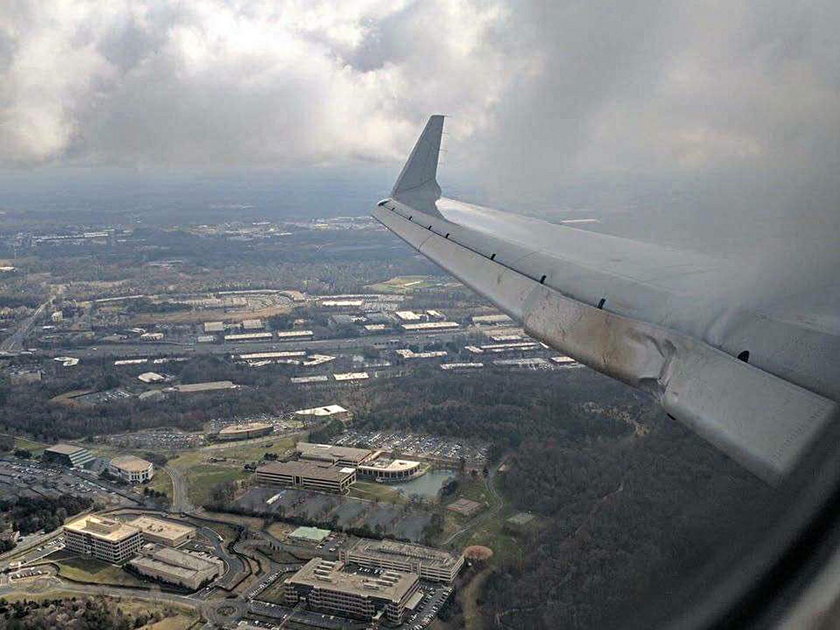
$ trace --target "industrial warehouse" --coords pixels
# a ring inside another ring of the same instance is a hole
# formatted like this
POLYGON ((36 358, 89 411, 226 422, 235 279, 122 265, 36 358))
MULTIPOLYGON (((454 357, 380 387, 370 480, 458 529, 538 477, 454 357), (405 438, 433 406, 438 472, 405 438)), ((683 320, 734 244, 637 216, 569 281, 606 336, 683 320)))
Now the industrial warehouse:
POLYGON ((418 590, 419 582, 418 575, 388 570, 376 575, 348 571, 344 562, 314 558, 287 581, 285 587, 285 602, 292 607, 304 601, 311 609, 363 619, 374 619, 383 616, 394 625, 402 623, 407 608, 420 600, 418 590))

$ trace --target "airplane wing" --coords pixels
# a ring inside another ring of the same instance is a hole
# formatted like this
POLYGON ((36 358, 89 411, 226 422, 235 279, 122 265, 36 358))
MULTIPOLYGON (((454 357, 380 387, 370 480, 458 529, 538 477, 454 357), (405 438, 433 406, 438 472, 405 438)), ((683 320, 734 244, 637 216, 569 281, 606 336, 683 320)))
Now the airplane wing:
POLYGON ((545 222, 440 197, 436 174, 444 117, 432 115, 388 198, 379 202, 372 215, 398 236, 521 323, 527 333, 596 370, 653 395, 670 416, 682 422, 763 479, 773 484, 781 481, 824 427, 840 418, 840 322, 837 317, 840 301, 835 286, 818 296, 793 296, 785 302, 764 308, 743 308, 737 301, 737 272, 725 262, 698 254, 545 222))

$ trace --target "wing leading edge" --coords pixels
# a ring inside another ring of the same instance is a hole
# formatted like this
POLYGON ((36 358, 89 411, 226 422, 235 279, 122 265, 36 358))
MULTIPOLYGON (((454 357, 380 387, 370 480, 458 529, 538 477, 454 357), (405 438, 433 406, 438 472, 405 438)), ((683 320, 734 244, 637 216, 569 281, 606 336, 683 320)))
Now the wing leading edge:
POLYGON ((811 365, 801 356, 811 348, 822 354, 840 351, 840 337, 831 332, 803 328, 779 329, 776 321, 757 315, 751 320, 741 313, 725 318, 738 323, 723 332, 713 325, 701 326, 688 315, 697 308, 690 285, 700 277, 721 277, 713 262, 681 253, 679 262, 664 248, 555 225, 442 199, 435 177, 443 118, 436 116, 429 120, 390 197, 377 205, 372 215, 413 247, 490 300, 523 325, 527 333, 595 369, 654 395, 668 412, 767 482, 780 482, 821 430, 839 417, 835 376, 825 364, 811 365), (738 359, 729 345, 742 342, 745 329, 752 348, 762 350, 749 363, 738 359), (778 339, 780 332, 792 338, 778 339))

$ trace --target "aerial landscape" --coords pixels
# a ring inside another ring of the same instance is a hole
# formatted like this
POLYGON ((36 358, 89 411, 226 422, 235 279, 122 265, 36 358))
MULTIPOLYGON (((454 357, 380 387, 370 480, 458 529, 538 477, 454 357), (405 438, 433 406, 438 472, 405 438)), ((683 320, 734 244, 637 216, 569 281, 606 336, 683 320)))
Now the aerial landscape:
POLYGON ((419 582, 397 588, 392 619, 407 627, 460 627, 479 617, 527 628, 547 598, 558 608, 547 614, 593 623, 622 612, 629 580, 638 591, 666 588, 673 577, 733 531, 707 525, 725 519, 733 526, 761 505, 769 489, 694 435, 671 422, 649 399, 528 337, 505 315, 410 252, 367 216, 295 220, 137 226, 134 215, 113 223, 89 223, 71 215, 49 224, 27 225, 27 215, 6 212, 17 228, 2 240, 4 278, 2 335, 3 405, 0 409, 4 537, 2 591, 98 593, 157 604, 156 614, 177 617, 185 628, 198 618, 232 623, 247 619, 356 628, 358 621, 308 612, 290 592, 290 579, 319 561, 346 580, 349 593, 357 576, 420 563, 419 582), (93 542, 113 536, 137 539, 125 556, 110 557, 93 542), (393 545, 393 564, 351 561, 384 543, 393 545), (650 510, 671 515, 667 521, 650 519, 650 510), (440 564, 445 575, 423 575, 440 564), (163 549, 173 557, 151 562, 163 549), (200 567, 178 570, 184 561, 200 567))
POLYGON ((633 4, 484 0, 194 0, 21 0, 0 5, 0 630, 305 630, 505 630, 611 628, 832 628, 840 616, 840 502, 840 290, 840 179, 839 9, 768 1, 633 4))

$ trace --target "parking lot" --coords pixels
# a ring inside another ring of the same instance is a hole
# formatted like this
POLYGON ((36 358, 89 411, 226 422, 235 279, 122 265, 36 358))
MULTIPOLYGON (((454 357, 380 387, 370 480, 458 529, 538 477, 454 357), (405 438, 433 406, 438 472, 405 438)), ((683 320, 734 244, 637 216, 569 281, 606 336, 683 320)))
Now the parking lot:
POLYGON ((446 437, 400 432, 374 431, 362 431, 354 429, 349 429, 333 442, 337 445, 352 446, 362 442, 372 449, 379 449, 390 452, 399 452, 402 457, 419 457, 434 460, 446 460, 457 464, 462 456, 470 466, 483 466, 489 452, 489 443, 478 440, 456 440, 446 437))
POLYGON ((23 463, 0 460, 0 498, 57 498, 64 495, 85 496, 109 506, 131 505, 131 502, 101 483, 85 477, 84 473, 79 472, 73 473, 43 466, 36 463, 23 463))

